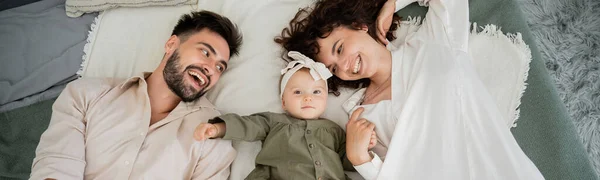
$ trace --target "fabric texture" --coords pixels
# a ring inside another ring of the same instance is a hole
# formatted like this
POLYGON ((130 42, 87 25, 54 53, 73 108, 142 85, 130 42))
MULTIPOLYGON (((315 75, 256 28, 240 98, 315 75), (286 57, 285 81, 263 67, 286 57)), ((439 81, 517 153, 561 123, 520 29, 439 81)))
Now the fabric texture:
MULTIPOLYGON (((517 127, 510 129, 522 149, 538 168, 546 179, 598 179, 591 166, 583 148, 581 141, 576 135, 576 131, 567 113, 564 105, 558 96, 554 85, 544 66, 544 61, 541 56, 533 36, 523 17, 520 6, 514 0, 481 1, 477 0, 469 0, 470 21, 480 24, 494 24, 500 26, 504 32, 521 32, 523 39, 529 46, 532 53, 532 59, 527 80, 527 88, 521 100, 520 113, 517 127)), ((398 12, 401 17, 416 16, 422 16, 427 12, 426 8, 420 7, 416 4, 412 4, 398 12)))
POLYGON ((226 131, 223 139, 231 140, 250 141, 261 141, 263 144, 262 149, 256 157, 256 167, 245 179, 345 179, 344 169, 352 170, 352 166, 346 158, 345 135, 345 131, 335 123, 327 119, 301 120, 290 116, 284 113, 277 113, 265 112, 244 116, 240 116, 236 114, 228 114, 215 118, 216 121, 223 120, 226 125, 226 131))
POLYGON ((558 0, 550 1, 528 0, 518 0, 538 46, 540 50, 541 57, 545 60, 545 66, 557 87, 557 92, 567 108, 568 113, 573 121, 597 175, 600 175, 600 27, 600 1, 594 0, 558 0))
MULTIPOLYGON (((526 81, 532 56, 528 45, 523 41, 521 33, 514 34, 510 33, 505 34, 500 30, 501 28, 495 25, 478 26, 478 23, 472 23, 472 29, 468 37, 468 53, 472 58, 471 60, 479 78, 484 84, 487 90, 493 97, 498 107, 505 117, 504 120, 508 127, 516 127, 519 114, 519 106, 521 102, 521 98, 526 88, 526 81)), ((395 33, 397 39, 391 42, 390 45, 396 48, 404 44, 407 36, 416 32, 421 26, 422 19, 420 15, 419 17, 411 17, 407 20, 400 23, 400 26, 395 33)), ((360 100, 357 99, 352 101, 348 101, 343 104, 345 112, 354 106, 360 100)))
POLYGON ((225 179, 230 175, 229 167, 237 152, 231 147, 231 142, 226 140, 209 140, 198 142, 193 139, 193 127, 219 114, 205 97, 190 103, 181 102, 162 120, 154 124, 150 124, 151 110, 145 78, 151 74, 146 73, 124 80, 111 78, 95 79, 80 79, 69 84, 53 105, 52 117, 48 128, 41 136, 32 167, 31 179, 53 178, 58 179, 172 179, 225 179))
POLYGON ((144 71, 153 71, 159 64, 164 54, 164 44, 170 36, 173 29, 181 15, 190 12, 195 9, 191 6, 172 6, 170 7, 121 8, 106 10, 99 15, 93 26, 94 28, 89 37, 90 42, 86 45, 81 68, 78 74, 83 77, 102 77, 127 78, 144 71))
MULTIPOLYGON (((541 173, 520 148, 505 123, 507 116, 501 112, 495 100, 479 77, 474 66, 474 61, 468 51, 469 43, 468 1, 445 0, 420 0, 419 4, 429 6, 429 10, 425 16, 421 28, 407 36, 404 43, 396 47, 391 44, 387 46, 393 56, 391 78, 392 94, 390 102, 382 101, 376 104, 385 103, 361 116, 372 121, 390 121, 395 125, 376 128, 377 133, 392 136, 389 144, 381 144, 389 149, 386 154, 379 154, 386 156, 381 169, 371 169, 367 171, 378 172, 376 177, 363 176, 367 179, 525 179, 544 179, 541 173), (385 132, 381 129, 391 129, 392 133, 385 132), (378 119, 383 114, 392 114, 378 119)), ((395 5, 405 6, 417 0, 397 0, 395 5)))
POLYGON ((9 110, 58 96, 55 90, 44 94, 47 89, 57 88, 76 78, 76 73, 81 63, 82 50, 86 42, 86 35, 96 14, 91 14, 75 19, 69 18, 64 15, 64 0, 46 0, 7 10, 0 12, 0 38, 4 43, 0 44, 0 58, 4 64, 0 68, 0 112, 9 110))
POLYGON ((0 106, 0 112, 3 112, 15 109, 21 107, 22 107, 42 101, 55 98, 59 95, 66 86, 67 83, 77 78, 78 77, 72 76, 74 77, 64 80, 67 82, 62 83, 58 83, 58 84, 47 89, 39 93, 28 96, 24 98, 13 101, 0 106))
POLYGON ((0 113, 0 141, 0 179, 4 180, 7 179, 13 180, 18 179, 24 180, 29 179, 32 163, 35 156, 35 150, 39 142, 40 136, 48 126, 52 112, 52 105, 56 99, 51 99, 9 111, 0 113))
POLYGON ((32 3, 40 1, 41 0, 0 0, 0 11, 17 7, 32 3))
POLYGON ((196 4, 198 0, 66 0, 65 7, 67 16, 72 17, 78 17, 85 13, 96 12, 107 10, 112 8, 123 7, 135 7, 158 6, 166 6, 187 5, 191 5, 196 4))

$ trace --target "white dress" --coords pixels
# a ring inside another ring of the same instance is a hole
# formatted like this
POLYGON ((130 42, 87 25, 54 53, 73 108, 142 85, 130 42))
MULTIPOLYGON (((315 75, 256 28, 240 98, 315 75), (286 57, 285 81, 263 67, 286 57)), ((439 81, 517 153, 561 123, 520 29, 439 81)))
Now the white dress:
MULTIPOLYGON (((429 10, 420 29, 406 37, 405 43, 398 47, 387 46, 392 54, 392 99, 369 105, 356 105, 364 91, 360 91, 349 99, 344 105, 346 110, 351 111, 361 106, 366 108, 362 116, 375 124, 379 139, 377 147, 373 149, 375 153, 372 161, 355 167, 365 179, 509 179, 544 179, 540 172, 520 148, 505 123, 507 117, 500 113, 494 100, 478 77, 467 52, 469 23, 468 18, 468 0, 425 0, 418 3, 429 6, 429 10)), ((396 10, 400 9, 416 0, 396 0, 396 10)))

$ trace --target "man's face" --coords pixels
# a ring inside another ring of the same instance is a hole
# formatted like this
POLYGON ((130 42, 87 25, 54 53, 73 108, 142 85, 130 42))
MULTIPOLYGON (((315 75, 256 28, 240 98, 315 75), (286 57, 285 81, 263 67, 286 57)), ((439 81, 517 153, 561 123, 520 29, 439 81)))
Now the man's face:
POLYGON ((207 29, 191 35, 184 41, 179 41, 179 45, 168 58, 163 73, 166 83, 171 90, 185 102, 191 102, 201 97, 210 89, 214 86, 219 79, 221 75, 227 68, 227 64, 229 60, 229 48, 226 40, 216 33, 207 29))

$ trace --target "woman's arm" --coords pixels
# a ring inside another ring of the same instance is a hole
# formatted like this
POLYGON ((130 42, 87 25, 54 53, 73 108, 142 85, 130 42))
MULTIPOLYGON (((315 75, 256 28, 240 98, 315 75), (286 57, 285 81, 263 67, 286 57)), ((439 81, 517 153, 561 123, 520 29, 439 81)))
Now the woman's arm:
POLYGON ((377 25, 379 33, 385 35, 391 24, 392 14, 414 2, 418 2, 422 6, 429 6, 429 10, 424 19, 422 26, 418 31, 421 37, 428 37, 429 40, 441 41, 459 50, 466 51, 468 46, 468 38, 470 25, 469 20, 469 13, 468 0, 389 0, 381 10, 377 20, 377 25), (392 13, 391 9, 395 9, 392 13))
POLYGON ((468 0, 420 0, 419 4, 423 6, 429 5, 429 9, 423 22, 423 24, 419 30, 422 35, 432 37, 432 39, 438 39, 442 40, 447 39, 447 43, 456 49, 466 52, 468 47, 468 38, 470 25, 469 20, 469 11, 468 0))

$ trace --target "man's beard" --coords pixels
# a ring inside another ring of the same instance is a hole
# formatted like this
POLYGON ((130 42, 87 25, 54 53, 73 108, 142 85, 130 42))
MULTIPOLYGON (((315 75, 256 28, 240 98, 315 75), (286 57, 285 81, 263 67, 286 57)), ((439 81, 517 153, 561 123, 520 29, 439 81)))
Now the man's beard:
POLYGON ((165 67, 163 71, 163 75, 166 82, 170 90, 173 92, 185 102, 190 102, 194 101, 203 96, 206 92, 206 88, 211 82, 210 76, 206 75, 204 69, 199 67, 190 65, 180 72, 181 67, 180 62, 180 58, 177 50, 175 50, 172 56, 168 59, 165 67), (184 76, 188 69, 195 69, 201 72, 207 79, 206 85, 199 90, 195 90, 195 88, 191 85, 186 85, 184 81, 184 76))

